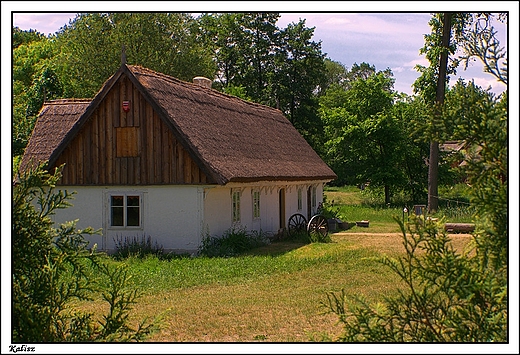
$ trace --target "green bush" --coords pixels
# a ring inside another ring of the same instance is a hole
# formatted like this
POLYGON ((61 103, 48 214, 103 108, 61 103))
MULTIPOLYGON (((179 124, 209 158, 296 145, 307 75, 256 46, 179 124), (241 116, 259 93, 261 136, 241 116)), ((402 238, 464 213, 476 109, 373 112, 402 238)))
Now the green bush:
POLYGON ((270 242, 269 238, 261 232, 253 231, 248 231, 242 227, 232 227, 224 232, 224 234, 220 237, 207 235, 203 239, 198 249, 199 255, 211 257, 228 257, 237 255, 261 246, 268 245, 270 242))
POLYGON ((131 237, 125 236, 118 236, 114 239, 116 251, 112 256, 117 260, 121 260, 125 259, 129 257, 135 257, 142 258, 149 255, 154 255, 158 257, 162 257, 164 252, 164 248, 156 242, 153 245, 152 241, 151 236, 145 237, 144 235, 140 238, 135 236, 131 237))
POLYGON ((13 192, 13 212, 12 255, 13 259, 12 280, 12 341, 16 343, 54 342, 115 341, 143 340, 152 330, 154 326, 141 323, 135 330, 128 325, 128 313, 138 297, 137 292, 127 289, 128 277, 124 268, 113 268, 104 263, 102 256, 93 249, 89 250, 83 235, 96 233, 90 228, 76 231, 76 221, 68 222, 54 229, 50 216, 58 209, 67 207, 72 194, 65 191, 55 191, 55 186, 61 175, 61 168, 50 174, 41 165, 35 169, 18 176, 13 192), (72 307, 73 303, 78 300, 91 300, 100 294, 109 305, 109 312, 99 321, 94 321, 93 314, 79 312, 72 307))
POLYGON ((403 234, 403 244, 406 250, 406 256, 397 259, 385 257, 379 260, 399 276, 407 286, 396 296, 376 305, 370 305, 362 298, 348 298, 343 291, 339 294, 332 292, 327 294, 328 300, 324 305, 329 311, 336 314, 344 325, 344 331, 338 340, 349 342, 480 342, 490 341, 501 342, 507 341, 507 288, 504 277, 492 269, 482 270, 478 258, 467 253, 462 254, 455 252, 445 231, 438 225, 421 217, 412 217, 413 222, 406 227, 399 221, 403 234))

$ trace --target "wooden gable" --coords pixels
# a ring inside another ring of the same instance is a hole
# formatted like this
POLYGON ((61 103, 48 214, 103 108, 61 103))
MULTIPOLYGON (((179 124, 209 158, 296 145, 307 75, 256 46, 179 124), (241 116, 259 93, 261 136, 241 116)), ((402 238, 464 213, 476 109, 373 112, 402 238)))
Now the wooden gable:
POLYGON ((60 185, 144 185, 167 184, 200 184, 215 183, 200 168, 169 127, 126 75, 121 75, 91 113, 76 134, 56 158, 54 167, 66 163, 60 185), (129 103, 128 112, 123 111, 123 101, 129 103))

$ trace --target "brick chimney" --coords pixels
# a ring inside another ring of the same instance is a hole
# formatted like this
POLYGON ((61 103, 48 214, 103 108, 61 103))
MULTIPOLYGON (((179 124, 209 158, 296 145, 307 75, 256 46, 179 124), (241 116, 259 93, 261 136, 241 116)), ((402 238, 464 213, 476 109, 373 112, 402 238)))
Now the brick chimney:
POLYGON ((208 88, 211 88, 212 84, 212 82, 210 79, 203 77, 199 76, 193 78, 193 83, 200 86, 208 88))

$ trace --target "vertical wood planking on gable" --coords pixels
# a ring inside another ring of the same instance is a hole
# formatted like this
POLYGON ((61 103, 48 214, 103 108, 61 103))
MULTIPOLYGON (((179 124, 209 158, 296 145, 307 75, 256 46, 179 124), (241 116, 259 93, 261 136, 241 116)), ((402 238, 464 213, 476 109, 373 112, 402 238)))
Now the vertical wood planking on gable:
POLYGON ((181 184, 184 183, 184 174, 183 170, 184 162, 184 157, 182 145, 177 141, 176 143, 177 163, 176 168, 177 166, 176 182, 181 184))
POLYGON ((200 183, 200 170, 195 162, 191 158, 192 162, 191 167, 192 175, 192 179, 191 183, 200 183))
POLYGON ((96 110, 93 115, 91 122, 92 126, 92 156, 91 154, 92 160, 91 170, 92 172, 92 176, 91 180, 93 184, 99 184, 99 168, 100 164, 99 153, 99 112, 100 111, 96 110))
POLYGON ((68 150, 70 158, 69 160, 72 167, 71 176, 71 180, 72 184, 77 184, 79 183, 78 176, 79 172, 78 165, 78 150, 75 146, 71 145, 68 150))
POLYGON ((140 119, 139 118, 140 126, 140 130, 139 141, 140 139, 139 148, 139 155, 140 159, 139 164, 139 173, 140 177, 139 181, 143 184, 147 184, 149 180, 148 179, 147 156, 148 152, 147 145, 147 138, 148 134, 146 112, 145 104, 141 104, 139 109, 140 115, 139 113, 140 119))
POLYGON ((69 175, 67 180, 69 184, 74 184, 77 182, 74 180, 77 175, 76 163, 71 159, 65 159, 68 157, 72 158, 72 155, 71 150, 69 145, 64 151, 63 155, 64 159, 60 164, 68 160, 67 164, 66 166, 68 171, 68 175, 69 175))
MULTIPOLYGON (((60 180, 59 183, 65 185, 69 183, 70 179, 70 165, 68 164, 67 163, 62 171, 62 175, 60 180)), ((57 167, 61 166, 64 162, 63 158, 67 148, 63 151, 65 152, 56 160, 56 162, 55 166, 57 167)))
POLYGON ((171 181, 169 173, 170 171, 169 167, 171 163, 168 144, 168 135, 170 134, 169 130, 161 120, 161 137, 160 135, 161 142, 161 146, 162 154, 161 152, 162 162, 162 181, 167 182, 171 181))
POLYGON ((153 111, 154 133, 152 138, 153 142, 154 151, 154 183, 160 183, 162 174, 161 175, 162 157, 161 158, 162 152, 160 144, 161 131, 160 122, 157 114, 153 111))
POLYGON ((153 110, 150 105, 146 105, 146 116, 147 138, 146 136, 145 141, 147 152, 147 160, 146 164, 147 172, 148 176, 147 181, 148 184, 155 184, 154 177, 154 161, 153 138, 154 131, 153 127, 154 119, 153 114, 153 110))
POLYGON ((111 161, 109 158, 109 150, 111 150, 109 139, 111 135, 113 128, 113 119, 111 115, 111 108, 109 104, 110 102, 110 93, 104 102, 103 101, 104 108, 103 110, 105 119, 104 124, 104 139, 105 137, 104 146, 104 150, 103 154, 105 162, 105 166, 104 175, 105 181, 104 179, 105 184, 109 184, 109 174, 111 174, 111 161))
POLYGON ((122 104, 126 97, 126 77, 122 77, 119 81, 118 85, 119 89, 119 97, 118 101, 116 105, 119 111, 120 117, 120 127, 125 127, 128 125, 127 122, 127 113, 124 112, 122 108, 122 104))
POLYGON ((133 100, 133 86, 131 82, 125 76, 125 94, 124 96, 125 100, 129 101, 130 107, 129 106, 129 111, 125 113, 123 110, 122 114, 126 116, 126 120, 127 126, 133 127, 134 126, 134 122, 133 105, 134 107, 135 103, 133 100))
POLYGON ((169 153, 172 160, 172 162, 170 166, 170 172, 171 180, 169 181, 173 182, 177 181, 177 140, 174 135, 170 133, 168 136, 168 141, 170 149, 169 153))
POLYGON ((141 183, 141 166, 140 161, 141 163, 141 158, 140 156, 133 158, 134 164, 133 166, 134 170, 134 182, 136 185, 140 185, 141 183))
POLYGON ((114 183, 114 165, 115 167, 114 158, 114 150, 113 137, 115 133, 114 127, 118 126, 118 124, 116 125, 113 106, 114 100, 114 93, 110 93, 107 98, 105 102, 106 106, 106 145, 106 152, 105 150, 107 160, 106 173, 106 183, 110 184, 114 183))
POLYGON ((177 137, 131 81, 123 76, 111 89, 100 103, 56 161, 56 166, 61 162, 67 163, 61 179, 61 184, 80 185, 144 185, 167 184, 198 184, 211 183, 211 180, 202 171, 177 137), (130 111, 126 114, 122 108, 122 100, 130 101, 130 111))
POLYGON ((84 182, 84 163, 83 165, 84 157, 83 136, 80 131, 80 133, 77 137, 76 145, 75 149, 76 155, 77 156, 75 161, 77 166, 77 183, 79 184, 83 184, 84 182))
POLYGON ((113 121, 113 126, 111 127, 119 127, 121 126, 120 119, 121 104, 119 101, 120 92, 119 85, 117 84, 115 85, 114 85, 112 90, 109 95, 110 101, 108 102, 107 103, 111 109, 112 114, 111 114, 113 121))
POLYGON ((105 155, 106 150, 106 146, 105 142, 106 132, 105 124, 106 120, 105 110, 104 105, 97 109, 99 118, 98 125, 99 142, 98 147, 98 157, 99 165, 98 169, 99 179, 98 183, 102 184, 106 184, 106 153, 105 155))
POLYGON ((184 183, 189 184, 191 181, 191 160, 187 151, 183 150, 183 163, 184 161, 183 171, 184 175, 183 180, 184 183))
POLYGON ((135 178, 134 163, 135 157, 128 157, 127 160, 127 180, 128 184, 133 185, 135 184, 135 178))
POLYGON ((142 101, 143 99, 138 90, 133 84, 131 84, 132 92, 132 96, 131 94, 132 99, 131 106, 133 113, 133 125, 137 127, 141 126, 140 125, 140 122, 142 118, 140 114, 141 112, 141 107, 143 103, 142 101))
POLYGON ((116 169, 116 172, 118 168, 119 170, 119 177, 118 181, 123 185, 129 184, 128 183, 128 157, 120 157, 122 158, 117 158, 118 166, 116 169))
POLYGON ((92 164, 91 159, 91 124, 92 120, 90 118, 86 123, 84 127, 83 136, 84 137, 83 142, 83 156, 82 160, 84 167, 84 180, 83 180, 85 184, 91 184, 91 179, 92 173, 91 168, 92 164))

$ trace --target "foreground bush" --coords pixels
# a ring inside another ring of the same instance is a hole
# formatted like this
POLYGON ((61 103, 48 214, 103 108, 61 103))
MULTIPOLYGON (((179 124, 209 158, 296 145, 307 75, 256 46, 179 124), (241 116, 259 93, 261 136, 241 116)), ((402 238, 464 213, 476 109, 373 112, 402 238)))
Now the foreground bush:
POLYGON ((61 169, 57 169, 53 175, 46 172, 41 164, 37 169, 27 172, 18 178, 13 190, 12 277, 12 339, 13 343, 50 342, 119 341, 142 340, 153 330, 153 326, 142 323, 135 329, 128 324, 128 315, 138 296, 137 291, 126 288, 129 277, 124 267, 115 268, 106 264, 100 254, 86 248, 88 243, 82 235, 96 233, 90 228, 76 231, 76 221, 65 223, 54 229, 50 216, 58 209, 67 207, 71 194, 66 191, 54 191, 55 186, 60 177, 61 169), (99 295, 109 304, 108 313, 102 316, 101 320, 94 320, 93 314, 78 312, 72 306, 73 301, 97 299, 99 295))
POLYGON ((403 242, 406 252, 405 256, 398 259, 384 258, 379 260, 394 271, 406 285, 406 289, 400 290, 397 297, 387 298, 381 304, 369 305, 363 298, 348 298, 345 292, 328 294, 327 309, 336 314, 344 325, 344 334, 337 340, 349 342, 498 342, 507 341, 507 293, 506 270, 482 269, 478 254, 474 249, 462 254, 455 252, 451 246, 450 240, 441 226, 418 217, 407 228, 399 221, 403 231, 403 242))

